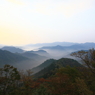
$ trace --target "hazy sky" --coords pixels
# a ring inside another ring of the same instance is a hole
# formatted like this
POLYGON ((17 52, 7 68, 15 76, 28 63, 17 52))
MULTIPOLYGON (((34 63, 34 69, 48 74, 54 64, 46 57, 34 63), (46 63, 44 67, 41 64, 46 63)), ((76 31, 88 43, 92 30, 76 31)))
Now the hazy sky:
POLYGON ((80 42, 78 43, 87 42, 95 42, 95 0, 0 0, 0 44, 13 45, 20 45, 34 43, 40 43, 61 41, 70 42, 80 42))

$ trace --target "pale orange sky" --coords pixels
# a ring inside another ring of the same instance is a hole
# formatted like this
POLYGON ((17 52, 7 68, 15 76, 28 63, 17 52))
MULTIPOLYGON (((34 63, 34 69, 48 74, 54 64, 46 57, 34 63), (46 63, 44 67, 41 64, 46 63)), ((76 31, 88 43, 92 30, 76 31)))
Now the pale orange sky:
POLYGON ((22 45, 34 43, 43 43, 60 41, 60 42, 64 41, 71 42, 95 42, 94 36, 95 34, 95 0, 0 0, 0 44, 11 45, 22 45))

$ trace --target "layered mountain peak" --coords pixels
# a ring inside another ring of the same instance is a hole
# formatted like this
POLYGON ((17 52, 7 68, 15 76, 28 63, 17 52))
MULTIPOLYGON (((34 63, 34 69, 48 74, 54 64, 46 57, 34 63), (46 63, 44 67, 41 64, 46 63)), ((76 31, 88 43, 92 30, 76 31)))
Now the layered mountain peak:
POLYGON ((0 49, 5 50, 12 52, 13 53, 23 53, 25 51, 23 50, 22 49, 11 46, 6 46, 0 49))

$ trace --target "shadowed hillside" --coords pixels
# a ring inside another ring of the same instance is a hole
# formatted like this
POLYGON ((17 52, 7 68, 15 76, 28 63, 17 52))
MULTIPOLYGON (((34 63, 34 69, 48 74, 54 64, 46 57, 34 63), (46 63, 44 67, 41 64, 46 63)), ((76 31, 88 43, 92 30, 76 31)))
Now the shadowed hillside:
POLYGON ((33 73, 36 73, 48 66, 52 63, 56 61, 57 60, 51 59, 49 59, 47 60, 43 63, 36 67, 35 67, 32 69, 33 73))
POLYGON ((68 66, 73 67, 82 67, 82 65, 75 60, 73 59, 63 58, 61 59, 60 59, 54 62, 49 66, 43 69, 37 73, 35 74, 34 75, 35 78, 43 77, 46 78, 54 74, 55 74, 56 69, 61 68, 59 67, 64 67, 68 66))
POLYGON ((15 54, 5 50, 0 50, 0 65, 8 64, 12 64, 17 62, 26 61, 24 60, 29 60, 29 59, 25 57, 18 54, 15 54))
POLYGON ((0 49, 5 50, 12 52, 13 53, 23 53, 25 51, 23 50, 22 49, 11 46, 6 46, 0 49))

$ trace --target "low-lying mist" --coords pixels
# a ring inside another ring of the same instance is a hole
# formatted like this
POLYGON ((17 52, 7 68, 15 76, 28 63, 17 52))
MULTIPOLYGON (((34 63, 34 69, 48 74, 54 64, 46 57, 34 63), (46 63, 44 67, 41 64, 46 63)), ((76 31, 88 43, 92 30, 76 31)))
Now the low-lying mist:
POLYGON ((56 59, 57 60, 61 58, 69 58, 74 59, 80 62, 81 62, 80 59, 78 59, 72 56, 69 55, 73 52, 75 51, 73 50, 68 50, 64 51, 56 50, 45 50, 49 55, 47 58, 43 59, 36 59, 36 57, 33 61, 32 59, 30 60, 23 61, 16 64, 14 65, 19 69, 25 69, 23 70, 31 69, 41 64, 48 59, 56 59))
POLYGON ((64 57, 68 57, 73 58, 69 55, 73 52, 75 51, 73 50, 63 50, 65 51, 59 50, 55 50, 43 49, 48 52, 50 56, 50 58, 59 59, 64 57))
MULTIPOLYGON (((12 65, 20 70, 28 70, 28 69, 31 69, 33 68, 40 65, 40 64, 44 63, 44 61, 46 61, 47 59, 55 59, 57 60, 61 58, 71 58, 71 59, 74 59, 80 62, 81 63, 81 60, 71 56, 70 56, 71 53, 74 52, 75 50, 53 50, 53 49, 51 50, 51 49, 42 49, 46 51, 46 53, 45 54, 46 54, 46 56, 45 55, 43 57, 39 58, 38 57, 32 57, 32 58, 29 58, 29 60, 20 61, 21 62, 13 63, 8 65, 12 65)), ((42 55, 39 55, 42 56, 42 55)), ((40 54, 42 54, 40 53, 40 54)), ((26 57, 27 57, 27 56, 26 57)))
MULTIPOLYGON (((26 70, 31 69, 39 65, 45 61, 46 60, 48 59, 41 59, 43 60, 39 59, 41 60, 35 60, 32 59, 23 61, 20 62, 8 64, 14 66, 15 67, 19 70, 26 70)), ((2 67, 3 67, 3 66, 2 65, 2 67)))

